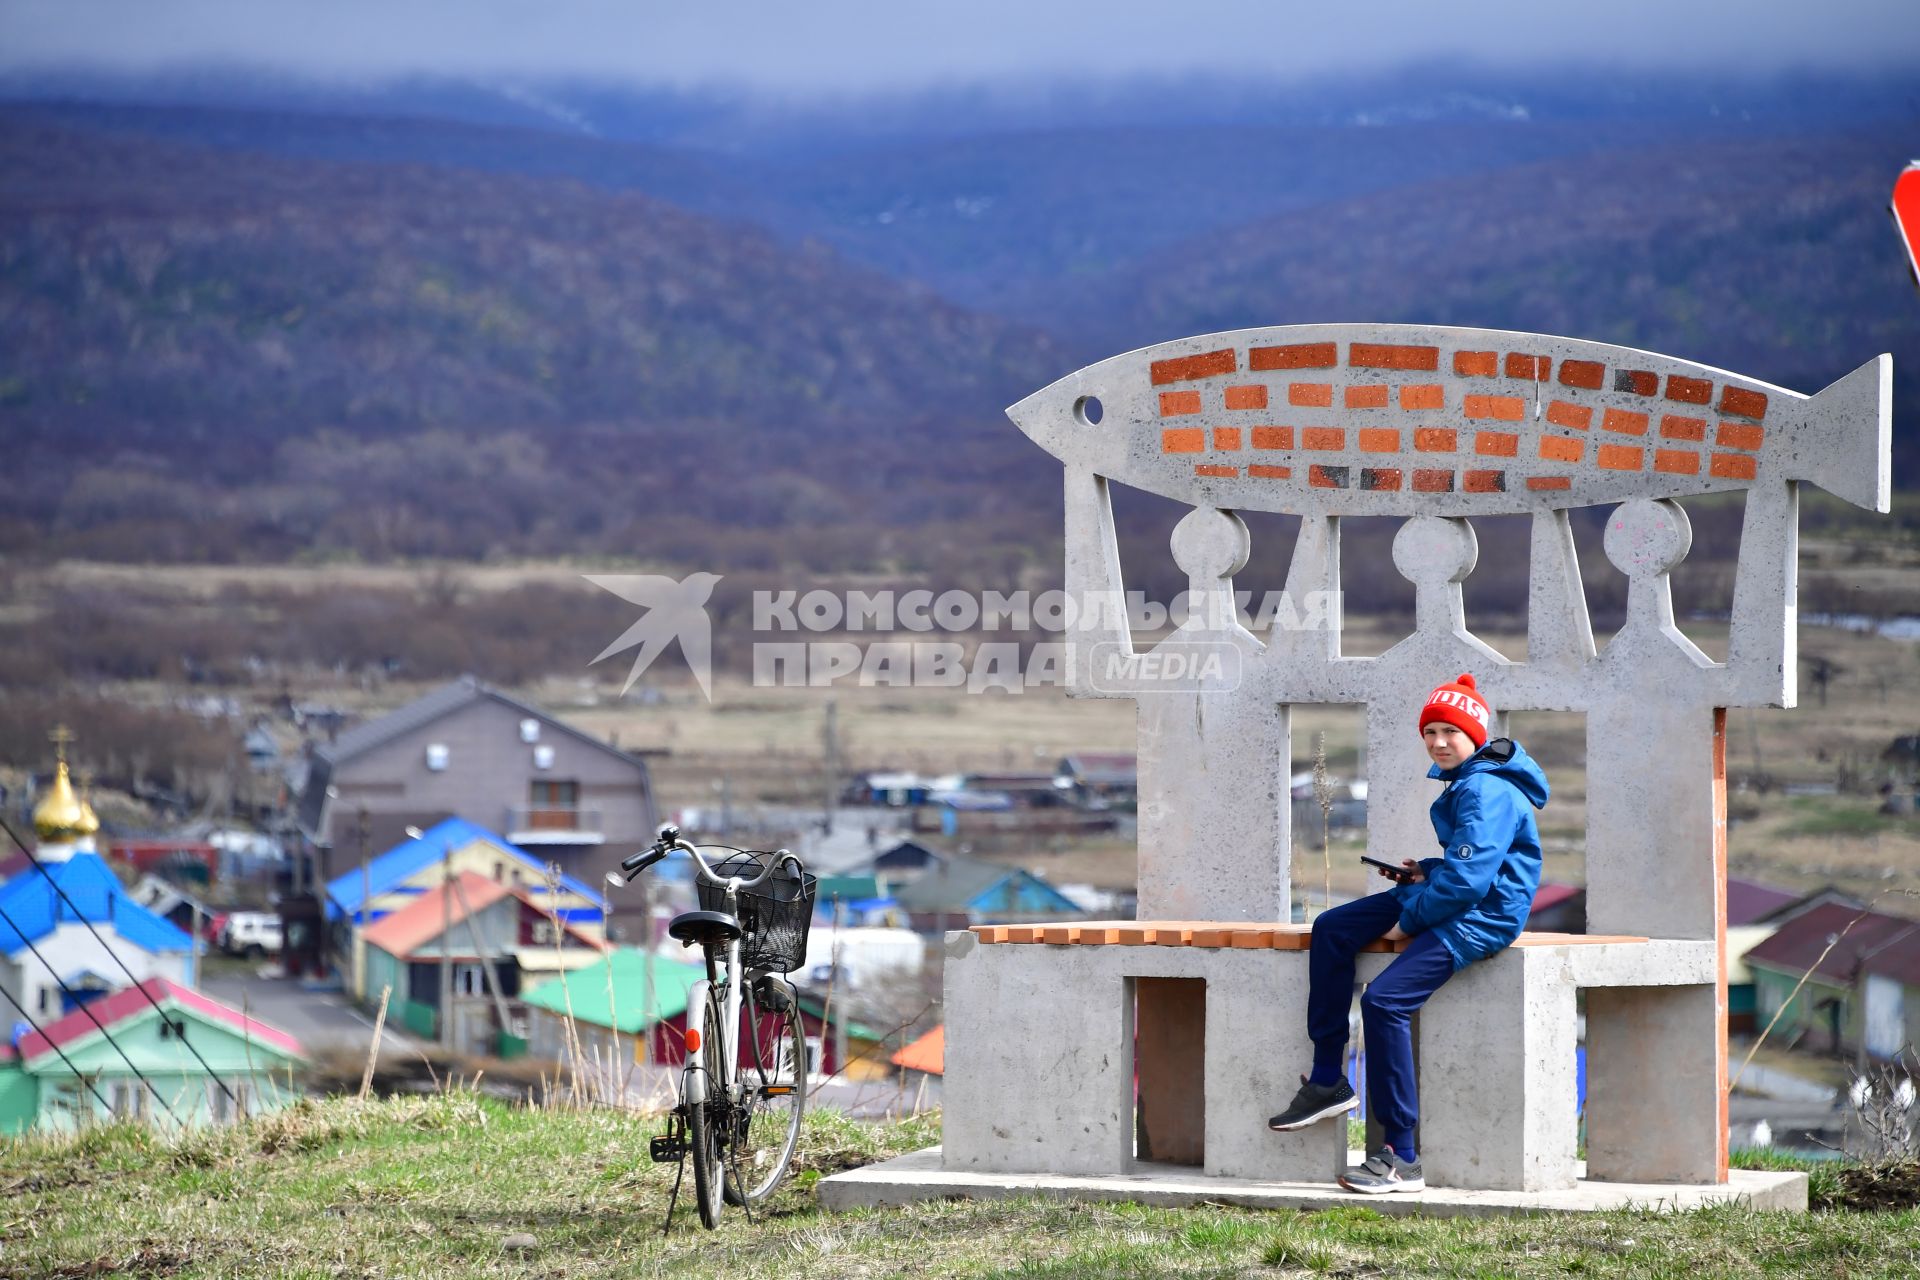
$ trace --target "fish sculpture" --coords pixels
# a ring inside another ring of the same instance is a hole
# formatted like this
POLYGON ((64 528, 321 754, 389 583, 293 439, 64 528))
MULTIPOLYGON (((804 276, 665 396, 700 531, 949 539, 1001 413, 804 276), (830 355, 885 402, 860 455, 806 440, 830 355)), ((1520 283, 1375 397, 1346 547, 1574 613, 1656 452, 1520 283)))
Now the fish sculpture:
POLYGON ((1812 397, 1703 365, 1627 347, 1538 334, 1433 326, 1333 324, 1248 329, 1186 338, 1108 358, 1062 378, 1007 410, 1024 433, 1065 464, 1199 507, 1366 515, 1495 515, 1618 502, 1631 498, 1674 498, 1804 479, 1853 504, 1885 513, 1890 501, 1891 357, 1882 354, 1812 397))

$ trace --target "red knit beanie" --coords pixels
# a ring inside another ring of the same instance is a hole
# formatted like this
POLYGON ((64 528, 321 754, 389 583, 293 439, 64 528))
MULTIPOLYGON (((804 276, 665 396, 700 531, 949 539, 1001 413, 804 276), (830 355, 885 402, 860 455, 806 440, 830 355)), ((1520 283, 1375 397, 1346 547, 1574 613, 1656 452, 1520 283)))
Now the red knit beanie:
POLYGON ((1418 724, 1422 731, 1427 724, 1439 721, 1454 725, 1469 737, 1478 749, 1486 744, 1491 720, 1491 709, 1478 692, 1473 675, 1463 673, 1453 682, 1443 684, 1434 689, 1421 710, 1418 724))

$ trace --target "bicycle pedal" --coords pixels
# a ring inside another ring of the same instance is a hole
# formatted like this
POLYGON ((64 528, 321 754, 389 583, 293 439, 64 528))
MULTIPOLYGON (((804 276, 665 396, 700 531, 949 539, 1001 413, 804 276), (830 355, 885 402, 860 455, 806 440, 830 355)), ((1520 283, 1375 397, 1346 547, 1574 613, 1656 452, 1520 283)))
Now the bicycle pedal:
POLYGON ((688 1149, 685 1139, 674 1135, 654 1136, 650 1141, 650 1152, 653 1163, 677 1162, 683 1159, 688 1149))

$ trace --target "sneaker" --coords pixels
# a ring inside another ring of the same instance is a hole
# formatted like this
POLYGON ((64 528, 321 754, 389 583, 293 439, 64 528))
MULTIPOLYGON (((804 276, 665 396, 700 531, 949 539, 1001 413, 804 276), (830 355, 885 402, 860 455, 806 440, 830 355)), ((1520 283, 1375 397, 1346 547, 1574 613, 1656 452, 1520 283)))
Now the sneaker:
POLYGON ((1360 1165, 1347 1168, 1338 1178, 1339 1184, 1350 1191, 1363 1194, 1379 1194, 1393 1192, 1411 1192, 1424 1190, 1425 1186, 1421 1164, 1402 1160, 1391 1148, 1383 1147, 1360 1165))
POLYGON ((1285 1110, 1269 1120, 1269 1128, 1276 1131, 1291 1131, 1303 1128, 1327 1118, 1357 1109, 1358 1098, 1351 1086, 1343 1077, 1331 1086, 1314 1085, 1303 1076, 1301 1087, 1285 1110))

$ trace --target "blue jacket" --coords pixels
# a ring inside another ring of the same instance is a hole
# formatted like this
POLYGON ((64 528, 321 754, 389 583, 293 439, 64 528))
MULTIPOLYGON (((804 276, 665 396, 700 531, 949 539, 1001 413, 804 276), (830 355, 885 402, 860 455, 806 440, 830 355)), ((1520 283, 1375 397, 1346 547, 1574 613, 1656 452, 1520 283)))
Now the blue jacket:
POLYGON ((1428 775, 1448 784, 1432 805, 1430 815, 1443 855, 1420 860, 1425 880, 1391 890, 1401 907, 1400 929, 1410 935, 1433 930, 1453 959, 1456 970, 1512 944, 1524 928, 1542 872, 1541 848, 1533 809, 1543 808, 1550 796, 1548 781, 1536 762, 1517 744, 1505 738, 1490 741, 1462 764, 1444 772, 1436 764, 1428 775))

